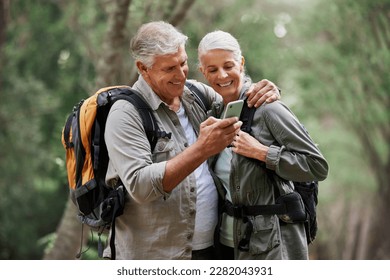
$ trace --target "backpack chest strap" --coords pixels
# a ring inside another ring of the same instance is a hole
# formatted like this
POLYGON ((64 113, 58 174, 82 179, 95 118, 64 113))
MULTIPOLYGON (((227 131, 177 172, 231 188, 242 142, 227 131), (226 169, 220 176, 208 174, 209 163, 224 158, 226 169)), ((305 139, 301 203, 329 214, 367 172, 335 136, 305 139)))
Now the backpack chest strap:
POLYGON ((246 206, 244 205, 234 205, 229 201, 225 200, 225 211, 228 215, 239 219, 243 219, 243 218, 248 216, 267 215, 272 215, 277 214, 279 215, 286 214, 287 210, 284 204, 261 205, 246 206))

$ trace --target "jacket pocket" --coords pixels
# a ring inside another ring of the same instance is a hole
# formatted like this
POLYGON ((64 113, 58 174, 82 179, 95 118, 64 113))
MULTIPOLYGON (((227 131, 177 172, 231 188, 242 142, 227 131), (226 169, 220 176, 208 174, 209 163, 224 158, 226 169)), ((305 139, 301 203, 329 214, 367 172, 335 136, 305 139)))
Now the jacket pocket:
POLYGON ((152 156, 153 162, 160 162, 165 161, 173 157, 174 155, 174 144, 173 140, 166 138, 159 138, 157 142, 154 150, 152 156))
POLYGON ((280 227, 278 217, 275 215, 260 215, 255 217, 252 221, 253 225, 253 231, 250 239, 249 248, 249 252, 252 254, 262 254, 270 251, 274 248, 280 245, 280 227))

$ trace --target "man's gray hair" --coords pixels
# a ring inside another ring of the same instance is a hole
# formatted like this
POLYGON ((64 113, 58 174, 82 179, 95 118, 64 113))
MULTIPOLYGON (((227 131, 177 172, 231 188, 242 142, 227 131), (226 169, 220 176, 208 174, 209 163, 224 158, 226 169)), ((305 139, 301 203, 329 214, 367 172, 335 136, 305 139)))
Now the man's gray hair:
POLYGON ((242 55, 241 49, 239 44, 236 38, 235 38, 229 33, 220 30, 216 30, 205 35, 200 42, 198 48, 198 59, 200 64, 200 57, 207 52, 211 50, 219 49, 233 52, 233 56, 235 60, 239 63, 241 63, 242 55))
POLYGON ((131 54, 136 61, 142 62, 145 66, 149 68, 153 65, 155 56, 171 54, 176 53, 180 47, 184 46, 189 38, 183 34, 170 24, 162 21, 157 21, 144 24, 141 26, 135 35, 131 40, 130 45, 131 54))

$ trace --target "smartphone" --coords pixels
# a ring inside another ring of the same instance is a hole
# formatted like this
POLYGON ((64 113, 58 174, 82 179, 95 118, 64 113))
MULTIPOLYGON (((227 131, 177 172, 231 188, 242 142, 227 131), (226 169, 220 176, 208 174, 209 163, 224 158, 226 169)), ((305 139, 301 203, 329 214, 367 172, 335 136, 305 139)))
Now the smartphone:
POLYGON ((223 114, 223 118, 237 117, 239 118, 243 107, 244 101, 242 100, 237 100, 235 101, 229 102, 226 106, 226 108, 223 114))

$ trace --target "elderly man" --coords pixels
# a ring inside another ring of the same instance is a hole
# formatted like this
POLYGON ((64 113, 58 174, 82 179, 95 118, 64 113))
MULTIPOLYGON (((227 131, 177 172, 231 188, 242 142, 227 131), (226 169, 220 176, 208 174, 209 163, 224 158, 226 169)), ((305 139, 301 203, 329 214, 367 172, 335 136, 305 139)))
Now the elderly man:
MULTIPOLYGON (((187 56, 185 49, 187 38, 170 24, 163 22, 152 22, 141 26, 131 42, 131 50, 140 75, 133 88, 138 91, 153 110, 161 130, 171 133, 171 137, 160 138, 153 152, 145 133, 140 116, 132 104, 125 101, 117 101, 111 109, 107 120, 105 137, 110 159, 106 180, 110 185, 114 185, 120 178, 127 191, 124 213, 116 219, 116 259, 213 259, 213 236, 217 220, 217 202, 218 198, 215 185, 207 164, 207 159, 221 151, 232 142, 241 124, 237 118, 222 119, 207 118, 207 114, 195 100, 193 93, 185 86, 188 73, 187 56)), ((270 102, 278 98, 278 89, 271 83, 267 81, 258 84, 257 93, 252 95, 252 104, 261 102, 268 98, 270 102)), ((222 104, 222 99, 212 88, 197 82, 193 82, 208 100, 209 104, 222 104)), ((105 257, 110 258, 111 254, 109 246, 104 253, 105 257)))

